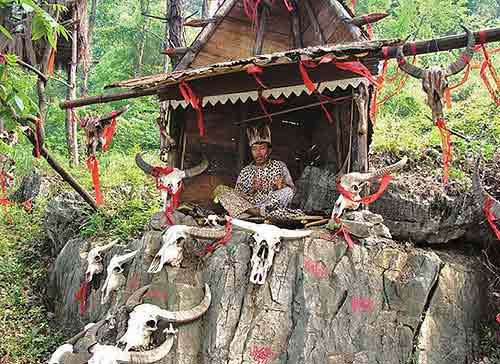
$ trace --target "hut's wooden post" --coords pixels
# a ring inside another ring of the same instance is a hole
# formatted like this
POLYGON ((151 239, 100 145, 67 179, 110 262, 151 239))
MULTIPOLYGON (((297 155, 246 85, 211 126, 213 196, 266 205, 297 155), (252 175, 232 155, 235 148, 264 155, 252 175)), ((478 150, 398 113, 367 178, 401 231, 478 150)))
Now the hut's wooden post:
MULTIPOLYGON (((68 81, 69 85, 67 97, 68 100, 72 100, 76 98, 76 77, 78 58, 78 25, 76 20, 77 12, 75 10, 73 16, 73 24, 71 46, 71 60, 68 75, 68 81)), ((74 117, 74 115, 71 111, 71 109, 66 109, 66 140, 70 157, 71 164, 77 166, 79 161, 77 130, 77 122, 74 117)))

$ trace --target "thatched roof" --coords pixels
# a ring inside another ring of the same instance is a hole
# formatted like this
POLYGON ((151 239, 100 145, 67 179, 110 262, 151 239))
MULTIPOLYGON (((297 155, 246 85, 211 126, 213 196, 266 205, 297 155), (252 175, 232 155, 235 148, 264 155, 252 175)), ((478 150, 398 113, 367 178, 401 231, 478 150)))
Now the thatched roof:
MULTIPOLYGON (((35 66, 39 66, 45 49, 49 45, 45 39, 32 41, 32 14, 28 13, 18 6, 0 8, 0 22, 11 34, 13 38, 12 40, 0 33, 0 53, 14 53, 25 62, 35 66)), ((78 33, 78 59, 85 68, 89 67, 89 47, 87 39, 87 29, 88 25, 87 12, 87 0, 58 0, 50 2, 66 5, 67 11, 59 15, 58 22, 66 27, 69 33, 71 33, 73 16, 76 15, 79 32, 78 33)), ((55 57, 55 63, 58 67, 67 68, 71 59, 71 38, 67 41, 61 37, 58 38, 57 49, 55 57)), ((55 16, 49 9, 45 9, 53 16, 55 16)))

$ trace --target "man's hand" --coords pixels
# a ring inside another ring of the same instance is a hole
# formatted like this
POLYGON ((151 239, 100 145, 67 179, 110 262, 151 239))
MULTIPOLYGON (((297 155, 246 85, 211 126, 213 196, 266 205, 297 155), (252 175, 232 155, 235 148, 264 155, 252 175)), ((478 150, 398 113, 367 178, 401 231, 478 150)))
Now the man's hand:
POLYGON ((285 180, 283 176, 278 176, 275 180, 273 184, 274 188, 274 190, 280 190, 286 187, 287 186, 285 180))

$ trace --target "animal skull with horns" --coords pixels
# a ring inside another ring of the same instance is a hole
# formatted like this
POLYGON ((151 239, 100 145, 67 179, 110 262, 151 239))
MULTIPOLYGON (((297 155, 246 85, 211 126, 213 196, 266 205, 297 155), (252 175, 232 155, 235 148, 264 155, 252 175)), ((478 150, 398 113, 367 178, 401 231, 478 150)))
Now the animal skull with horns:
POLYGON ((494 216, 498 219, 500 218, 500 202, 491 196, 484 188, 481 182, 481 178, 479 172, 480 163, 481 159, 481 155, 479 155, 476 160, 476 162, 472 182, 472 184, 475 201, 479 206, 483 207, 487 199, 491 199, 491 205, 490 210, 494 216))
POLYGON ((169 264, 173 266, 178 266, 181 264, 183 257, 183 244, 184 240, 190 238, 212 240, 222 239, 225 234, 225 229, 216 229, 204 228, 182 225, 171 225, 162 236, 163 245, 155 256, 148 270, 149 273, 159 273, 165 264, 169 264))
POLYGON ((102 253, 108 250, 114 246, 118 241, 118 239, 105 245, 92 248, 89 252, 81 253, 80 255, 82 259, 86 259, 88 264, 85 276, 87 282, 91 282, 95 274, 100 274, 104 270, 103 263, 103 258, 102 253))
POLYGON ((345 190, 351 194, 351 199, 346 198, 343 194, 340 194, 334 206, 332 213, 332 218, 339 218, 345 209, 355 210, 359 208, 361 202, 355 202, 361 199, 360 192, 365 185, 369 184, 371 180, 382 177, 399 170, 403 168, 407 161, 406 155, 402 160, 392 165, 378 169, 372 172, 365 173, 353 172, 343 175, 340 179, 340 186, 345 190))
POLYGON ((116 291, 125 284, 126 279, 123 273, 124 270, 123 265, 131 260, 136 256, 137 250, 121 255, 114 255, 108 265, 107 270, 107 275, 106 279, 102 288, 101 304, 106 303, 112 291, 116 291))
POLYGON ((433 116, 433 120, 444 119, 442 100, 445 91, 448 86, 448 82, 447 78, 462 71, 467 65, 473 57, 475 44, 475 39, 473 33, 465 27, 461 26, 465 31, 467 35, 467 45, 466 49, 461 55, 459 59, 449 65, 445 68, 435 66, 428 69, 422 69, 406 61, 403 52, 403 48, 401 45, 397 52, 397 60, 400 68, 412 77, 422 80, 422 86, 427 95, 427 105, 431 108, 433 116))
POLYGON ((233 225, 254 233, 253 236, 254 241, 252 251, 250 281, 255 284, 262 285, 265 283, 268 273, 273 263, 275 254, 279 251, 282 239, 297 239, 306 237, 310 235, 313 231, 284 229, 268 224, 257 224, 233 218, 228 217, 233 225))
POLYGON ((137 153, 135 159, 137 166, 147 174, 156 177, 163 188, 161 188, 161 196, 163 203, 163 208, 165 212, 170 204, 171 195, 175 195, 181 187, 181 183, 184 178, 190 178, 198 175, 204 172, 208 166, 208 161, 205 159, 197 166, 184 170, 173 168, 172 172, 168 174, 163 174, 155 175, 156 169, 151 165, 145 161, 140 153, 137 153))
POLYGON ((200 304, 193 308, 188 310, 172 312, 162 309, 155 305, 142 303, 142 298, 150 286, 145 286, 139 289, 127 300, 126 307, 127 311, 130 312, 128 323, 127 332, 118 340, 118 345, 124 346, 124 351, 126 352, 132 349, 138 350, 146 348, 151 344, 151 337, 154 332, 158 330, 158 326, 161 321, 169 323, 185 323, 193 321, 202 316, 208 309, 211 303, 211 294, 209 286, 205 283, 205 295, 200 304))
POLYGON ((165 341, 158 348, 143 352, 128 352, 120 350, 118 347, 109 345, 102 345, 97 342, 97 332, 109 319, 105 319, 87 329, 88 327, 61 346, 56 350, 49 360, 49 364, 119 364, 123 363, 138 364, 148 364, 155 363, 165 357, 170 351, 173 345, 176 332, 172 327, 164 331, 167 335, 165 341))

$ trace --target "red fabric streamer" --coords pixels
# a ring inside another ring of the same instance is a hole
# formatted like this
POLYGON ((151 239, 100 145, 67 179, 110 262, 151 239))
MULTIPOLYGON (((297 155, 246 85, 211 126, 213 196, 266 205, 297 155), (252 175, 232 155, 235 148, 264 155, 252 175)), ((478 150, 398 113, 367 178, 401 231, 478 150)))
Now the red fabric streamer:
POLYGON ((197 114, 197 123, 200 135, 200 136, 204 136, 204 130, 202 110, 201 105, 201 101, 190 87, 184 80, 179 83, 179 88, 182 95, 185 101, 191 105, 197 114))
POLYGON ((467 82, 470 73, 471 65, 469 62, 467 65, 467 67, 463 77, 461 81, 454 85, 447 88, 446 89, 444 93, 445 102, 448 109, 451 109, 451 91, 467 82))
POLYGON ((41 119, 37 118, 35 122, 35 131, 34 135, 35 141, 35 150, 36 158, 39 159, 40 159, 41 154, 40 151, 40 147, 39 136, 41 132, 41 119))
POLYGON ((262 68, 256 65, 250 65, 246 70, 246 71, 248 74, 253 76, 255 80, 262 88, 267 89, 267 87, 263 82, 259 76, 263 74, 263 72, 262 68))
POLYGON ((287 8, 288 12, 290 12, 290 13, 294 11, 294 7, 293 6, 288 0, 284 0, 285 7, 287 8))
POLYGON ((105 127, 104 134, 105 142, 103 146, 103 150, 106 151, 108 150, 112 140, 116 131, 116 127, 117 123, 116 118, 117 113, 116 112, 112 112, 110 116, 112 116, 113 117, 112 122, 106 129, 105 127))
POLYGON ((439 119, 436 121, 436 125, 438 128, 440 133, 442 144, 442 157, 444 173, 443 178, 443 184, 446 185, 448 184, 449 174, 449 167, 451 160, 451 134, 449 130, 446 125, 445 121, 443 119, 439 119))
POLYGON ((496 319, 497 323, 499 323, 500 325, 500 312, 498 315, 497 313, 496 319))
POLYGON ((483 61, 481 64, 480 75, 493 100, 497 106, 500 106, 500 100, 495 91, 493 87, 490 83, 486 74, 486 69, 488 69, 497 86, 497 90, 500 89, 500 81, 492 64, 489 55, 488 51, 483 43, 481 47, 484 57, 483 61))
POLYGON ((0 52, 0 65, 2 65, 6 63, 6 59, 4 55, 0 52))
POLYGON ((338 231, 333 235, 334 237, 342 233, 345 240, 347 244, 349 249, 353 249, 354 247, 354 243, 352 239, 339 218, 338 219, 336 216, 335 221, 340 227, 338 231))
POLYGON ((371 102, 370 109, 370 119, 372 123, 373 129, 376 124, 377 102, 378 95, 382 90, 386 75, 388 63, 388 48, 383 46, 382 51, 384 58, 382 69, 380 74, 377 78, 377 82, 371 102))
POLYGON ((6 185, 5 178, 3 171, 0 171, 0 182, 1 188, 0 205, 2 205, 5 207, 9 205, 13 205, 14 203, 8 200, 6 196, 6 192, 5 185, 6 185))
POLYGON ((79 289, 75 294, 74 296, 76 301, 80 302, 79 309, 80 316, 84 314, 86 310, 86 306, 88 293, 89 282, 85 280, 81 285, 79 289))
POLYGON ((173 220, 171 219, 171 215, 175 209, 180 205, 180 196, 182 192, 183 184, 181 183, 175 194, 169 186, 162 185, 161 181, 161 177, 169 174, 173 172, 174 168, 170 166, 167 167, 154 167, 152 173, 153 176, 155 177, 156 187, 159 191, 166 191, 170 196, 170 204, 166 207, 165 212, 165 216, 170 225, 173 225, 173 220))
POLYGON ((342 194, 344 197, 353 202, 360 203, 368 205, 376 201, 385 191, 389 184, 391 179, 391 175, 386 175, 382 177, 379 188, 374 194, 362 198, 358 200, 353 200, 351 193, 342 187, 340 183, 337 183, 337 188, 338 192, 342 194))
POLYGON ((350 72, 367 78, 370 83, 377 86, 377 82, 369 70, 359 61, 336 61, 335 57, 329 56, 323 56, 319 63, 321 64, 326 63, 331 63, 333 62, 336 68, 342 70, 350 72))
POLYGON ((311 92, 315 92, 317 88, 311 80, 307 71, 307 68, 315 68, 318 66, 315 62, 302 60, 300 61, 299 62, 299 70, 305 86, 311 92))
POLYGON ((87 160, 87 167, 88 169, 91 173, 93 186, 95 191, 96 204, 98 205, 102 204, 103 200, 103 197, 100 188, 100 183, 98 165, 98 161, 96 157, 94 156, 90 156, 87 160))
POLYGON ((229 218, 226 223, 225 230, 225 234, 223 238, 213 244, 209 245, 206 249, 206 254, 212 253, 214 251, 221 245, 225 245, 230 239, 232 231, 232 223, 230 218, 229 218))
POLYGON ((267 109, 265 106, 265 103, 276 105, 279 105, 284 104, 285 100, 281 99, 272 100, 262 96, 262 92, 259 89, 258 96, 258 101, 261 108, 266 116, 269 120, 270 123, 272 123, 272 118, 267 109))
POLYGON ((55 58, 55 51, 52 47, 48 62, 47 67, 47 72, 49 75, 53 75, 54 70, 55 58))
POLYGON ((369 39, 372 40, 374 37, 373 26, 372 28, 371 22, 370 22, 368 17, 367 16, 363 16, 363 19, 365 19, 367 27, 367 31, 369 39))
MULTIPOLYGON (((491 210, 491 207, 493 203, 493 198, 489 196, 488 196, 483 206, 483 210, 486 215, 488 223, 495 234, 498 240, 500 240, 500 231, 496 225, 495 222, 500 217, 495 216, 491 210)), ((498 320, 498 315, 497 318, 498 320)))
MULTIPOLYGON (((398 84, 391 94, 390 94, 384 98, 384 99, 377 103, 377 106, 380 106, 386 102, 395 95, 402 89, 406 82, 409 77, 409 74, 405 73, 404 73, 402 77, 400 79, 398 84)), ((416 57, 414 54, 412 61, 410 62, 414 65, 416 61, 416 57)))
POLYGON ((354 12, 356 6, 357 0, 351 0, 351 7, 354 12))

